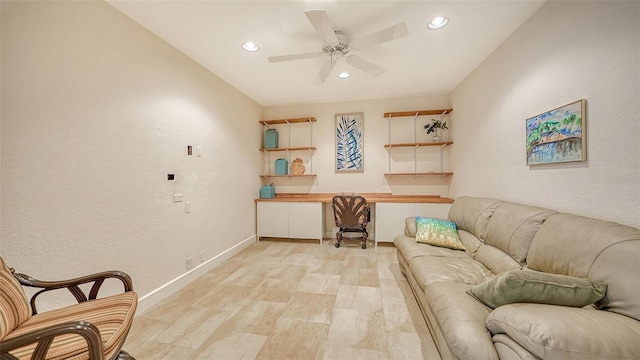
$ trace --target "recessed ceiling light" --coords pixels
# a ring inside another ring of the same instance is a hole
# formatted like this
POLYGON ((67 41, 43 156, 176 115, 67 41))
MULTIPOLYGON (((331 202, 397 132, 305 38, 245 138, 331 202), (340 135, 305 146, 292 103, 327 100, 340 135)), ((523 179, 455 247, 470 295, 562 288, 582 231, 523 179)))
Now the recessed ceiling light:
POLYGON ((441 28, 447 25, 448 21, 448 18, 443 16, 439 16, 431 20, 428 24, 428 28, 432 30, 436 30, 441 28))
POLYGON ((346 72, 340 72, 337 76, 339 77, 337 78, 344 79, 348 78, 352 75, 350 73, 346 72))
POLYGON ((259 48, 255 43, 251 42, 245 42, 240 46, 245 50, 251 52, 255 52, 259 50, 259 48))

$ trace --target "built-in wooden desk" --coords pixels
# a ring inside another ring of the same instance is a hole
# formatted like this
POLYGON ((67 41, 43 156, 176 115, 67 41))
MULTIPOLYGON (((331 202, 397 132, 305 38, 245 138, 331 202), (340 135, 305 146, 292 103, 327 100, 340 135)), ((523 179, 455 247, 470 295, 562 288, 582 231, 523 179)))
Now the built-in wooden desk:
MULTIPOLYGON (((355 193, 366 198, 368 203, 377 203, 381 202, 388 203, 440 203, 449 204, 454 203, 452 199, 441 197, 437 195, 395 195, 388 193, 355 193)), ((255 202, 317 202, 330 203, 333 197, 339 193, 277 193, 275 198, 267 199, 256 199, 255 202)))
MULTIPOLYGON (((324 217, 323 204, 331 203, 333 197, 337 193, 278 193, 274 199, 256 199, 257 207, 257 237, 273 237, 311 239, 318 239, 321 243, 324 236, 324 217)), ((358 193, 366 198, 367 202, 374 205, 373 217, 372 221, 375 227, 374 239, 376 244, 380 242, 393 242, 394 237, 403 233, 405 218, 413 216, 424 216, 442 218, 446 218, 450 207, 454 200, 434 195, 393 195, 389 193, 358 193)))

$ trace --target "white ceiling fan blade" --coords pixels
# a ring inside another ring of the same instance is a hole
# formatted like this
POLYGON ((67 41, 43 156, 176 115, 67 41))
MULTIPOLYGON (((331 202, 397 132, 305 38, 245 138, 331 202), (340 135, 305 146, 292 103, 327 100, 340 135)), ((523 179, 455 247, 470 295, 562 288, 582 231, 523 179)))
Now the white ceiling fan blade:
POLYGON ((335 32, 325 11, 323 10, 307 10, 305 14, 311 23, 322 40, 324 44, 332 44, 338 42, 335 32))
POLYGON ((324 83, 331 72, 334 66, 335 62, 334 60, 328 60, 323 66, 320 71, 317 75, 313 82, 314 85, 320 85, 324 83))
POLYGON ((384 69, 356 55, 351 55, 346 57, 346 61, 351 65, 373 76, 378 76, 385 72, 384 69))
POLYGON ((409 34, 407 25, 403 22, 402 22, 395 25, 358 39, 352 41, 349 46, 351 50, 359 50, 364 49, 393 40, 403 37, 407 36, 409 34))
POLYGON ((268 58, 269 62, 274 63, 286 61, 297 60, 303 59, 316 58, 325 55, 323 52, 313 52, 309 53, 304 53, 288 55, 277 56, 273 56, 268 58))

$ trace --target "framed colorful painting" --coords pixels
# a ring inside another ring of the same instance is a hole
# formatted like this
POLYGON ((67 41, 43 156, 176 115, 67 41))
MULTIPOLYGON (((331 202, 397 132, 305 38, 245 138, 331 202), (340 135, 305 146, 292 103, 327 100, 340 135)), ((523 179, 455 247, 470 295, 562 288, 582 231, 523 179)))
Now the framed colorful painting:
POLYGON ((335 116, 336 122, 336 172, 354 172, 363 171, 364 160, 363 143, 363 113, 351 113, 347 114, 338 114, 335 116))
POLYGON ((537 165, 557 163, 586 161, 587 148, 586 139, 586 100, 583 99, 526 119, 526 147, 527 165, 537 165))

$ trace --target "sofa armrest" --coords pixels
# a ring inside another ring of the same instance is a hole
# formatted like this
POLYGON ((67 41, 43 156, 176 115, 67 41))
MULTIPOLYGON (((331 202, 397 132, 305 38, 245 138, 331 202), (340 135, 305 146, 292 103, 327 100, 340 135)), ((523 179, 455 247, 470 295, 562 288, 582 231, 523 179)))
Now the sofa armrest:
POLYGON ((0 354, 0 359, 17 359, 9 353, 11 351, 32 344, 37 344, 33 354, 32 359, 45 359, 54 338, 61 335, 70 334, 74 334, 82 336, 87 343, 89 359, 93 359, 100 360, 104 359, 103 345, 99 330, 93 324, 83 321, 71 321, 67 322, 55 324, 7 339, 1 341, 0 354))
POLYGON ((116 279, 122 282, 124 287, 124 292, 133 291, 133 286, 132 281, 129 275, 121 271, 106 271, 72 279, 57 281, 45 281, 39 280, 27 275, 19 273, 13 273, 14 277, 22 284, 20 285, 42 289, 33 295, 30 302, 33 314, 37 314, 36 302, 36 298, 41 294, 45 292, 67 288, 79 303, 89 300, 96 299, 101 286, 108 279, 116 279), (93 283, 88 295, 78 286, 89 283, 93 283))
POLYGON ((533 354, 541 358, 620 359, 640 359, 640 353, 640 321, 608 311, 596 310, 592 308, 578 308, 538 304, 524 304, 520 303, 501 306, 494 310, 487 318, 486 325, 492 335, 505 334, 533 354))

